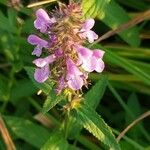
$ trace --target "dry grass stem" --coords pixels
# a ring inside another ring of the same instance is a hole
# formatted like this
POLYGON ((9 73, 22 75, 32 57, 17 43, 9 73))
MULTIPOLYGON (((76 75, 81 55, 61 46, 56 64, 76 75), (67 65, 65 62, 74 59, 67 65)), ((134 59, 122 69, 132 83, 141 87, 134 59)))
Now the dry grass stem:
POLYGON ((3 139, 6 145, 7 149, 8 150, 16 150, 16 148, 13 142, 7 129, 4 121, 3 120, 2 116, 0 114, 0 131, 3 139))
POLYGON ((27 7, 30 8, 42 5, 47 4, 52 2, 56 2, 58 0, 44 0, 46 1, 42 1, 34 3, 28 5, 27 7))
POLYGON ((145 20, 150 19, 150 10, 148 10, 144 12, 139 14, 139 15, 134 18, 128 22, 122 25, 116 29, 112 30, 109 31, 100 37, 100 38, 90 45, 90 47, 95 44, 101 42, 101 41, 106 39, 112 36, 125 30, 134 26, 139 23, 144 21, 145 20))
POLYGON ((124 129, 119 135, 119 136, 115 139, 119 142, 122 137, 126 134, 126 132, 138 123, 145 118, 149 116, 150 116, 150 111, 148 111, 146 112, 140 116, 140 117, 135 120, 124 129))

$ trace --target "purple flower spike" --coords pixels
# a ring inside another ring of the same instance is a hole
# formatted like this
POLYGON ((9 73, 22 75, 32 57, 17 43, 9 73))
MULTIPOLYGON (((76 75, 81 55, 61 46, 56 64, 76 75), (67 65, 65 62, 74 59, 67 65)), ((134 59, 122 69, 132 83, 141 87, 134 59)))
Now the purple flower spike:
POLYGON ((44 67, 35 69, 34 78, 37 82, 41 83, 45 82, 48 78, 50 74, 49 67, 49 65, 45 65, 44 67))
POLYGON ((69 87, 74 90, 78 90, 81 89, 84 83, 83 82, 83 77, 82 79, 83 74, 77 67, 74 62, 70 59, 67 59, 67 63, 66 61, 67 65, 67 70, 68 72, 66 78, 68 81, 68 83, 67 81, 69 87))
POLYGON ((38 9, 36 12, 36 16, 37 18, 34 22, 34 24, 35 28, 40 30, 40 32, 45 33, 50 25, 56 22, 55 18, 50 18, 46 12, 46 11, 42 9, 38 9))
POLYGON ((42 48, 45 47, 43 48, 48 48, 48 42, 42 39, 35 35, 30 35, 27 40, 28 40, 29 43, 33 45, 37 45, 36 46, 33 51, 32 54, 32 55, 36 55, 38 58, 42 53, 42 48))
POLYGON ((81 38, 82 38, 86 39, 86 37, 91 44, 92 42, 93 44, 94 40, 98 39, 98 35, 93 31, 91 30, 95 23, 94 19, 90 18, 91 19, 86 20, 82 27, 81 31, 80 29, 81 34, 79 34, 81 38))

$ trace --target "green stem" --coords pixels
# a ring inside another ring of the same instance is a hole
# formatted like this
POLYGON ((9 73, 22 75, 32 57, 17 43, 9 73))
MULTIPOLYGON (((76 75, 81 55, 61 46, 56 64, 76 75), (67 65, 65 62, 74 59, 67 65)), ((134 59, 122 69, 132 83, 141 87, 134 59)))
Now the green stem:
POLYGON ((65 115, 64 127, 65 133, 65 139, 69 138, 68 137, 69 127, 69 111, 67 111, 67 113, 65 115))

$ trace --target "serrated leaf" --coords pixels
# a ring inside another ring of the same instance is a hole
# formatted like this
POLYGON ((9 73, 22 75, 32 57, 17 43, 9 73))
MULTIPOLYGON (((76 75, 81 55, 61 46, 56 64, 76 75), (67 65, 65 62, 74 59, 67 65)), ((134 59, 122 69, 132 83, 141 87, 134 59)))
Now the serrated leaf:
POLYGON ((120 149, 119 145, 115 139, 115 138, 110 128, 109 127, 100 116, 101 115, 99 115, 92 109, 86 104, 84 104, 79 107, 74 109, 76 109, 76 116, 77 122, 78 120, 80 124, 91 133, 98 139, 103 143, 113 150, 120 150, 120 149))
POLYGON ((53 91, 52 90, 49 94, 49 95, 45 101, 42 109, 42 112, 45 113, 47 112, 52 108, 63 99, 63 96, 57 96, 55 92, 53 91))
POLYGON ((40 148, 45 142, 47 140, 49 136, 49 134, 47 130, 39 125, 36 124, 28 120, 16 117, 5 116, 4 118, 8 126, 17 137, 24 140, 34 146, 38 148, 40 148))
MULTIPOLYGON (((101 100, 106 88, 107 84, 107 77, 105 76, 101 76, 101 79, 94 85, 92 87, 84 96, 84 102, 90 106, 90 107, 95 109, 97 107, 100 102, 100 100, 101 100)), ((70 137, 73 138, 77 137, 80 132, 82 128, 83 127, 79 124, 75 118, 70 117, 69 119, 70 125, 70 129, 69 134, 70 132, 70 137), (75 129, 77 130, 74 130, 75 129)))
MULTIPOLYGON (((127 13, 113 0, 84 0, 82 1, 82 5, 83 11, 84 13, 87 18, 91 17, 95 18, 95 17, 101 20, 108 26, 113 29, 115 29, 121 25, 129 21, 130 19, 127 13)), ((132 27, 132 28, 127 29, 120 33, 119 34, 120 37, 130 45, 133 46, 139 46, 140 42, 139 33, 138 29, 136 27, 132 27)))
POLYGON ((26 70, 31 80, 32 80, 36 87, 37 87, 41 90, 45 92, 47 95, 47 97, 44 103, 42 110, 43 113, 46 113, 47 112, 58 103, 63 99, 63 95, 56 95, 55 91, 51 88, 53 88, 53 82, 51 81, 47 81, 41 84, 35 81, 33 77, 34 75, 34 68, 30 67, 25 67, 26 70))
POLYGON ((100 80, 85 94, 84 99, 85 97, 85 102, 89 105, 94 108, 98 107, 96 106, 100 103, 100 99, 101 100, 106 88, 107 84, 107 77, 105 76, 101 76, 100 80))
POLYGON ((55 132, 51 134, 49 139, 48 140, 44 145, 45 146, 42 146, 41 150, 69 150, 68 147, 69 149, 69 144, 68 143, 64 138, 62 134, 58 131, 56 132, 55 132))

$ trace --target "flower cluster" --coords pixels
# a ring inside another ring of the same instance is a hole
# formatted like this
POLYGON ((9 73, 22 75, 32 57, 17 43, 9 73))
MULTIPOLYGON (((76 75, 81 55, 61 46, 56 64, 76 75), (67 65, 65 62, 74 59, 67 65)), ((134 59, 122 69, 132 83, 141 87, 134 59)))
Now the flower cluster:
POLYGON ((104 51, 96 49, 94 50, 90 50, 82 45, 87 41, 91 43, 99 37, 95 32, 91 30, 95 22, 92 18, 85 20, 82 19, 82 14, 80 6, 76 4, 71 4, 67 6, 63 5, 58 9, 54 10, 51 14, 48 15, 45 10, 39 8, 36 12, 36 19, 34 22, 34 27, 40 31, 43 35, 46 40, 39 37, 33 34, 28 37, 28 42, 36 47, 34 49, 31 55, 36 55, 38 58, 33 61, 37 68, 35 70, 34 77, 37 82, 42 83, 46 81, 49 77, 53 79, 56 83, 56 89, 57 93, 61 93, 62 90, 66 89, 70 89, 74 91, 81 89, 83 85, 87 85, 87 80, 89 72, 95 71, 98 72, 102 72, 104 68, 104 63, 102 60, 104 53, 104 51))

